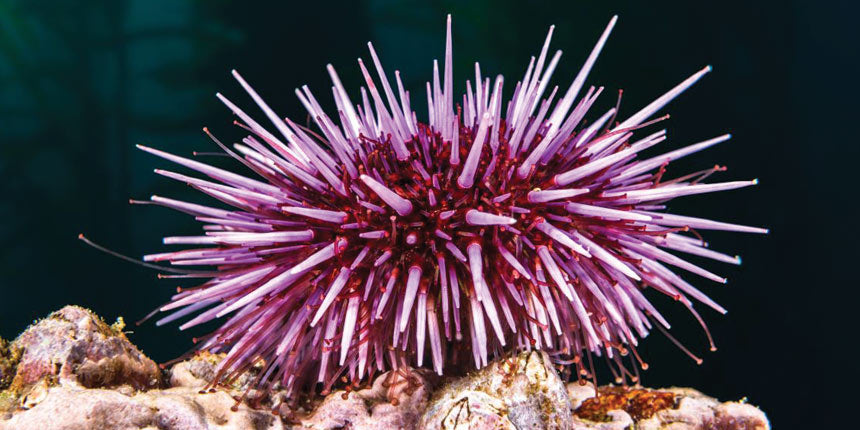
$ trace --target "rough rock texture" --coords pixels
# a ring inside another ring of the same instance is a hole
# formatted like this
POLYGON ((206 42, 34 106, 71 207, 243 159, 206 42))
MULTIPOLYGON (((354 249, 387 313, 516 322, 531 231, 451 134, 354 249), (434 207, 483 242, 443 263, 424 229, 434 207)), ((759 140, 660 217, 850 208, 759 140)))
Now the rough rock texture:
POLYGON ((549 429, 569 429, 572 424, 570 405, 565 385, 560 379, 546 355, 541 352, 524 352, 512 357, 493 362, 483 369, 467 377, 454 380, 436 394, 420 422, 421 428, 432 429, 486 428, 549 429))
MULTIPOLYGON (((213 354, 206 352, 200 352, 194 356, 171 367, 167 374, 167 385, 170 387, 186 387, 199 389, 208 385, 215 378, 217 365, 223 358, 223 354, 213 354)), ((242 393, 251 388, 253 382, 255 378, 259 374, 260 366, 255 366, 232 382, 227 388, 235 392, 242 393)), ((260 397, 256 395, 252 398, 260 397)))
POLYGON ((11 383, 15 373, 18 360, 20 359, 20 350, 10 345, 5 339, 0 338, 0 411, 6 410, 16 401, 14 393, 8 391, 4 391, 11 383))
POLYGON ((395 371, 387 372, 376 379, 371 387, 348 394, 341 391, 329 395, 311 412, 303 417, 299 417, 299 423, 294 429, 314 429, 327 430, 344 429, 359 430, 414 429, 416 423, 425 409, 431 392, 433 378, 424 371, 409 369, 400 369, 395 371))
POLYGON ((230 429, 277 430, 286 428, 281 420, 267 411, 257 411, 242 404, 235 412, 231 409, 237 402, 227 393, 222 391, 212 393, 200 394, 199 389, 179 388, 141 392, 131 395, 120 390, 76 388, 67 386, 53 386, 39 393, 39 397, 28 400, 21 405, 22 410, 15 413, 6 421, 0 420, 0 430, 54 429, 59 430, 101 430, 138 429, 183 430, 230 429))
POLYGON ((20 358, 20 351, 16 348, 12 348, 6 340, 0 338, 0 390, 6 389, 11 384, 17 364, 20 358))
POLYGON ((11 344, 0 339, 0 430, 58 429, 63 430, 122 430, 249 429, 258 430, 349 429, 353 430, 434 429, 641 429, 762 430, 770 428, 764 413, 745 402, 721 403, 694 390, 678 388, 659 390, 639 388, 601 387, 597 397, 592 386, 562 383, 545 353, 529 352, 495 361, 487 367, 462 378, 451 378, 440 385, 436 377, 425 370, 404 368, 380 375, 367 389, 334 392, 306 409, 290 410, 279 401, 283 393, 276 391, 267 397, 250 390, 244 403, 237 402, 251 385, 258 368, 225 387, 208 389, 222 355, 202 353, 163 372, 123 336, 121 321, 109 327, 99 317, 80 307, 66 307, 27 329, 11 344))
POLYGON ((602 387, 598 389, 600 396, 595 397, 595 389, 589 385, 583 386, 573 383, 568 385, 568 393, 574 413, 574 423, 571 429, 625 430, 631 428, 642 430, 723 430, 727 429, 748 430, 765 430, 771 428, 764 413, 757 408, 744 402, 728 402, 722 403, 695 390, 686 388, 670 388, 658 390, 639 388, 602 387))
POLYGON ((47 377, 54 378, 61 384, 76 384, 86 387, 106 387, 127 384, 137 389, 153 388, 161 384, 161 371, 155 363, 144 355, 127 339, 122 331, 124 325, 120 319, 114 326, 108 326, 100 317, 85 309, 74 306, 67 306, 30 327, 13 342, 13 347, 20 351, 20 358, 10 387, 14 390, 21 390, 47 377))

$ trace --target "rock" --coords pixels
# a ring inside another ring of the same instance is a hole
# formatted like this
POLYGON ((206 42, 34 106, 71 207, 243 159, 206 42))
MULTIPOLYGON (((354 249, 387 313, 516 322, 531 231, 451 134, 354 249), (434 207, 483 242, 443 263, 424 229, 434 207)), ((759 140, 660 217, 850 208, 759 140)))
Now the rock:
POLYGON ((765 414, 758 408, 743 401, 739 402, 726 402, 717 405, 714 410, 714 417, 707 427, 717 429, 751 429, 761 430, 770 429, 770 424, 765 414))
MULTIPOLYGON (((217 372, 217 366, 226 354, 213 354, 205 351, 198 353, 186 360, 178 363, 168 370, 169 387, 187 387, 199 389, 208 385, 214 380, 217 372)), ((238 377, 227 386, 222 388, 228 388, 232 391, 241 392, 251 389, 253 383, 262 368, 260 363, 238 377)), ((276 393, 280 387, 276 384, 273 389, 276 393)))
POLYGON ((431 377, 428 373, 407 368, 402 368, 397 370, 384 373, 376 379, 371 387, 350 393, 337 391, 329 395, 307 416, 299 419, 299 424, 295 429, 309 429, 330 430, 346 428, 353 430, 406 430, 419 428, 416 424, 427 405, 432 385, 431 377))
POLYGON ((567 383, 566 390, 568 395, 572 410, 577 410, 585 400, 594 397, 596 393, 592 384, 588 383, 583 385, 579 383, 567 383))
POLYGON ((633 427, 643 430, 717 430, 766 430, 771 428, 764 413, 754 406, 741 402, 728 402, 722 403, 695 390, 682 388, 672 388, 657 390, 642 388, 603 387, 599 389, 600 396, 595 397, 593 387, 589 385, 568 384, 568 391, 574 411, 574 422, 573 429, 582 429, 621 430, 633 427))
POLYGON ((21 409, 27 412, 14 414, 7 422, 0 421, 0 429, 76 429, 141 428, 151 424, 153 412, 149 408, 135 403, 119 392, 102 389, 88 389, 57 386, 50 388, 45 388, 37 385, 32 394, 22 399, 21 409))
POLYGON ((85 309, 74 306, 67 306, 31 326, 12 343, 12 347, 20 351, 20 358, 10 388, 20 392, 48 377, 60 384, 73 384, 91 388, 129 385, 136 389, 156 388, 161 382, 161 371, 155 363, 144 355, 127 339, 122 331, 123 325, 121 320, 114 326, 108 326, 100 317, 85 309))
POLYGON ((455 429, 464 428, 485 429, 506 428, 529 429, 569 429, 572 424, 570 405, 565 384, 560 379, 547 355, 542 352, 524 352, 515 356, 494 361, 483 369, 463 378, 453 380, 436 394, 421 419, 419 429, 455 429))
POLYGON ((236 411, 230 410, 237 402, 226 392, 200 394, 197 390, 186 388, 175 388, 163 390, 152 390, 129 396, 115 390, 64 386, 55 386, 48 389, 39 399, 35 399, 8 420, 0 420, 0 430, 34 430, 45 429, 68 430, 125 430, 129 429, 190 430, 218 429, 223 430, 282 430, 286 428, 279 418, 266 411, 254 410, 245 405, 240 405, 236 411))
POLYGON ((9 345, 9 343, 0 337, 0 390, 3 390, 10 385, 15 374, 16 367, 20 357, 20 350, 9 345))
POLYGON ((382 374, 364 389, 339 390, 306 405, 309 410, 290 410, 281 400, 284 394, 277 385, 267 396, 250 389, 262 366, 256 366, 227 385, 210 389, 222 354, 199 353, 163 372, 131 343, 122 332, 122 320, 110 327, 88 310, 68 306, 33 325, 11 343, 0 340, 0 430, 82 429, 111 430, 148 430, 247 429, 260 430, 349 429, 353 430, 580 429, 765 430, 771 428, 764 413, 743 401, 722 403, 693 389, 674 388, 655 390, 644 388, 600 387, 598 397, 592 385, 563 384, 547 355, 541 352, 526 352, 496 360, 483 369, 461 378, 449 378, 439 389, 437 377, 427 370, 404 368, 382 374))

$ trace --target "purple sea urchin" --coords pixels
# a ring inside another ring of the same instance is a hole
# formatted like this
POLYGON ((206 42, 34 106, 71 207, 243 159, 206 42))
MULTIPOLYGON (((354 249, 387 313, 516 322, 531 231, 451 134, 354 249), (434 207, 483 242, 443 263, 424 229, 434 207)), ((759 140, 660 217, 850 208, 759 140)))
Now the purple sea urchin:
POLYGON ((211 181, 157 169, 158 174, 179 180, 232 207, 224 209, 153 196, 151 202, 191 214, 204 224, 205 235, 164 238, 165 245, 195 245, 192 249, 145 256, 145 261, 212 268, 183 275, 208 279, 197 287, 181 289, 161 311, 173 311, 159 325, 193 314, 182 330, 220 317, 227 320, 218 330, 199 340, 197 348, 227 353, 216 379, 228 380, 263 360, 258 382, 261 389, 278 382, 293 394, 319 381, 326 392, 340 377, 355 384, 379 371, 428 362, 438 374, 467 360, 479 368, 506 349, 544 348, 561 363, 576 364, 577 375, 590 376, 582 356, 603 355, 624 375, 628 372, 620 359, 631 351, 633 367, 642 366, 634 346, 652 329, 670 326, 642 292, 648 287, 677 299, 701 322, 691 298, 724 313, 724 309, 667 267, 673 266, 721 283, 726 280, 665 250, 670 250, 737 264, 740 259, 708 249, 694 228, 760 233, 766 230, 662 212, 669 198, 747 187, 757 181, 701 183, 719 167, 673 179, 663 178, 667 163, 729 139, 724 135, 649 158, 638 159, 639 153, 666 140, 665 130, 633 138, 661 108, 711 70, 707 66, 619 124, 613 107, 584 127, 584 118, 603 89, 590 87, 580 99, 578 95, 617 18, 612 19, 563 97, 556 86, 544 97, 561 51, 548 58, 551 29, 539 56, 532 59, 506 106, 502 101, 503 79, 482 78, 479 65, 460 102, 453 95, 451 26, 449 16, 444 68, 434 61, 434 77, 426 86, 429 122, 419 122, 397 71, 395 92, 370 44, 376 82, 361 59, 358 64, 366 81, 359 104, 353 104, 333 68, 328 65, 338 115, 329 118, 307 86, 295 92, 317 126, 318 134, 276 114, 237 72, 232 73, 280 134, 271 133, 221 94, 217 95, 250 134, 231 150, 215 140, 224 151, 260 177, 255 179, 147 147, 141 149, 206 175, 211 181))

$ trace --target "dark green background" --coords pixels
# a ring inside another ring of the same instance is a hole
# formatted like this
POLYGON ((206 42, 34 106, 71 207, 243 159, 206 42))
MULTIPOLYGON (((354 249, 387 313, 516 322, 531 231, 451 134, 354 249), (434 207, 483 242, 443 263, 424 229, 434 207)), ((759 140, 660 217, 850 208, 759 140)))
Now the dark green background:
MULTIPOLYGON (((651 366, 643 381, 650 386, 689 385, 726 400, 745 396, 768 412, 777 428, 794 428, 809 420, 834 418, 837 384, 851 384, 857 366, 850 366, 856 310, 856 203, 857 117, 855 81, 858 77, 856 6, 795 1, 747 2, 592 2, 442 1, 412 4, 385 1, 276 3, 146 0, 66 1, 0 0, 0 315, 0 335, 11 338, 33 320, 69 302, 86 306, 111 320, 120 314, 133 321, 168 299, 176 283, 156 280, 155 273, 98 253, 74 239, 79 232, 134 257, 161 250, 160 236, 196 232, 196 225, 184 216, 156 207, 130 207, 125 201, 157 194, 194 198, 192 192, 151 172, 168 164, 134 149, 139 142, 182 154, 214 148, 199 130, 205 124, 226 141, 235 141, 243 135, 230 124, 232 117, 213 96, 219 90, 257 114, 228 71, 237 67, 280 114, 304 121, 305 115, 292 90, 307 83, 328 108, 332 106, 325 64, 331 61, 354 96, 360 83, 356 57, 369 57, 364 42, 373 40, 390 73, 399 68, 412 92, 413 106, 422 106, 424 81, 430 77, 431 60, 442 55, 445 13, 454 14, 455 77, 460 91, 477 58, 486 74, 506 74, 509 92, 542 42, 548 25, 557 24, 554 47, 565 50, 554 80, 565 89, 613 12, 621 15, 619 23, 588 82, 608 87, 599 109, 613 105, 617 88, 625 89, 621 115, 629 114, 707 63, 715 71, 670 106, 668 149, 730 131, 734 140, 677 164, 670 174, 728 163, 725 180, 761 178, 757 188, 673 201, 671 210, 773 228, 769 237, 714 233, 708 236, 714 248, 744 255, 744 265, 738 268, 709 262, 705 266, 731 278, 727 287, 696 279, 696 283, 730 310, 726 317, 704 310, 720 349, 710 354, 695 322, 680 306, 652 295, 674 324, 674 334, 707 360, 698 367, 657 333, 642 346, 651 366)), ((148 324, 134 329, 131 339, 160 362, 184 352, 193 334, 148 324)))

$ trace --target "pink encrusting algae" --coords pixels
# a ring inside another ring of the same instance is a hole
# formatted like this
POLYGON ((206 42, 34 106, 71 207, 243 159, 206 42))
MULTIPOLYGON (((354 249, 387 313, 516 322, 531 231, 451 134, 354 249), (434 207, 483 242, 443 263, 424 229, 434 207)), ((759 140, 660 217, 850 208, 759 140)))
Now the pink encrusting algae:
POLYGON ((711 229, 765 234, 763 229, 665 213, 665 202, 675 197, 735 189, 756 184, 755 180, 704 184, 703 180, 722 166, 670 180, 664 176, 667 163, 730 139, 727 134, 646 159, 640 153, 666 140, 665 129, 637 137, 641 130, 667 117, 652 119, 657 112, 712 69, 703 68, 625 120, 616 122, 617 105, 586 125, 585 118, 603 89, 591 87, 580 97, 587 76, 617 20, 613 17, 571 84, 563 94, 548 84, 562 52, 547 57, 552 27, 539 55, 531 61, 508 102, 503 104, 503 78, 484 78, 478 65, 462 99, 453 97, 451 20, 449 16, 444 66, 433 62, 433 79, 425 87, 429 121, 420 123, 397 71, 393 87, 370 43, 371 67, 358 60, 365 82, 359 104, 350 98, 332 66, 328 66, 337 113, 332 117, 325 113, 307 86, 295 91, 316 126, 316 132, 277 115, 236 71, 232 73, 277 131, 271 132, 224 96, 217 95, 250 134, 230 149, 212 137, 223 150, 258 176, 252 178, 140 145, 140 149, 204 174, 208 180, 156 169, 157 173, 187 184, 231 207, 226 209, 153 196, 150 202, 188 213, 206 225, 202 236, 165 237, 165 245, 193 245, 192 249, 144 256, 146 262, 167 262, 176 266, 210 266, 178 276, 207 279, 199 286, 181 289, 161 311, 171 311, 158 325, 191 315, 182 330, 223 317, 223 326, 196 341, 198 349, 227 353, 218 370, 218 381, 228 381, 262 362, 257 384, 264 390, 279 382, 293 397, 320 389, 327 393, 339 379, 354 387, 379 372, 406 366, 431 366, 438 373, 470 363, 479 368, 509 349, 541 349, 582 377, 593 377, 592 355, 605 357, 619 380, 636 379, 637 367, 646 368, 634 346, 655 327, 664 332, 670 326, 645 296, 648 288, 678 300, 706 327, 692 305, 694 299, 722 313, 724 309, 670 269, 670 265, 722 284, 726 280, 666 250, 737 264, 741 259, 711 250, 695 231, 711 229))

